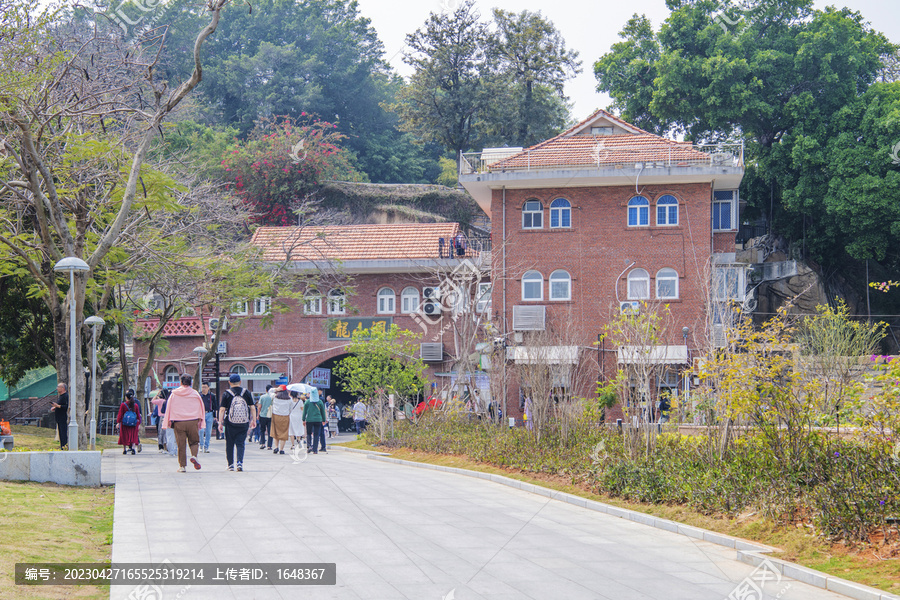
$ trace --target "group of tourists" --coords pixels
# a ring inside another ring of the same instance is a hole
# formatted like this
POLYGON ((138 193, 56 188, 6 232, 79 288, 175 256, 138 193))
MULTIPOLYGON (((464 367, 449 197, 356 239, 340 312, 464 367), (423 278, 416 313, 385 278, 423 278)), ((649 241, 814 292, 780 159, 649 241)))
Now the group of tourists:
MULTIPOLYGON (((240 374, 230 374, 228 387, 218 404, 207 383, 202 384, 200 392, 193 390, 193 377, 184 373, 180 378, 180 386, 171 391, 162 389, 151 402, 157 426, 159 452, 178 456, 178 472, 186 472, 189 452, 193 469, 200 470, 199 453, 208 452, 213 431, 225 438, 227 466, 228 471, 242 471, 247 441, 258 441, 261 450, 272 450, 274 454, 285 454, 286 442, 291 441, 290 451, 305 445, 308 453, 326 452, 326 437, 336 437, 341 410, 330 396, 323 402, 314 388, 308 392, 288 390, 287 386, 269 386, 257 402, 250 391, 242 386, 240 374)), ((139 433, 142 419, 139 403, 135 401, 133 390, 128 390, 116 418, 123 454, 141 452, 139 433)), ((366 406, 360 399, 352 409, 358 433, 365 429, 366 406)))

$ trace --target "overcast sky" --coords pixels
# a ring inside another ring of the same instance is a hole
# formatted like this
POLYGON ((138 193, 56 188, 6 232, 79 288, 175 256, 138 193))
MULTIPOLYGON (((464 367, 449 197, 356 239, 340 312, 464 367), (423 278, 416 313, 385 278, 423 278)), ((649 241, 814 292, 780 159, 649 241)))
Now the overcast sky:
MULTIPOLYGON (((597 108, 606 108, 610 101, 607 95, 596 93, 592 64, 618 40, 618 33, 633 13, 648 15, 656 30, 669 14, 663 0, 628 0, 620 2, 587 2, 581 0, 476 0, 484 21, 489 20, 491 9, 496 7, 515 12, 525 10, 540 12, 553 23, 565 39, 568 48, 578 50, 582 64, 582 73, 566 84, 566 93, 574 105, 573 116, 577 121, 583 119, 597 108)), ((411 71, 402 61, 405 36, 422 26, 430 12, 457 8, 459 0, 358 0, 361 13, 370 19, 385 47, 386 56, 398 73, 407 77, 411 71)), ((878 30, 882 32, 894 43, 900 42, 900 0, 845 0, 841 3, 816 0, 815 7, 821 9, 828 5, 845 6, 857 11, 878 30)))

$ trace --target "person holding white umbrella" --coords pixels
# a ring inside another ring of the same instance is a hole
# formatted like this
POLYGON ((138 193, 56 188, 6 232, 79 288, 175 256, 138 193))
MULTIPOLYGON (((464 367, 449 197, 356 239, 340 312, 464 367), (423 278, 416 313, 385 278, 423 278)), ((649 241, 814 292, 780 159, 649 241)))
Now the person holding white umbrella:
POLYGON ((284 454, 284 448, 289 436, 290 420, 290 416, 293 403, 285 385, 281 385, 275 393, 272 404, 272 419, 271 424, 270 437, 274 439, 273 448, 273 454, 284 454))
POLYGON ((305 434, 305 425, 302 418, 304 405, 309 396, 292 390, 290 393, 292 404, 289 416, 289 435, 291 442, 291 450, 293 451, 296 444, 302 447, 305 434))

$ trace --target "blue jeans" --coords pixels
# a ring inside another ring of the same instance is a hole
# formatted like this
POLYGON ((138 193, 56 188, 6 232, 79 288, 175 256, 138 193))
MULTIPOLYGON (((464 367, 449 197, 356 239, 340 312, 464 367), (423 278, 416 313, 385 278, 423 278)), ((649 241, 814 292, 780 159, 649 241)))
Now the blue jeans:
POLYGON ((227 461, 229 466, 241 466, 243 461, 246 441, 249 428, 249 424, 243 424, 237 425, 226 422, 225 427, 226 455, 227 461), (235 448, 237 450, 236 465, 234 459, 235 448))
POLYGON ((210 449, 209 447, 214 419, 214 413, 211 411, 205 413, 205 431, 201 433, 200 447, 206 450, 210 449))
POLYGON ((170 427, 165 430, 166 432, 166 446, 168 451, 171 456, 175 456, 177 451, 177 446, 174 430, 170 427))

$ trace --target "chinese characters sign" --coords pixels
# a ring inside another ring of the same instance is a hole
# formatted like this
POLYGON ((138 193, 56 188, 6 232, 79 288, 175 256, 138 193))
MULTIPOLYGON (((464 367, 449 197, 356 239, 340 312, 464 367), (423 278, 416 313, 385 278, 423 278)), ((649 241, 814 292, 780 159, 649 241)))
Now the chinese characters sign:
MULTIPOLYGON (((392 326, 392 317, 380 317, 378 318, 347 318, 335 319, 332 323, 328 331, 327 339, 330 341, 348 341, 352 339, 354 332, 365 330, 384 333, 392 326)), ((361 339, 369 339, 368 336, 361 339)))
POLYGON ((320 389, 326 389, 330 387, 331 369, 323 368, 314 368, 307 376, 304 381, 306 383, 320 389))

